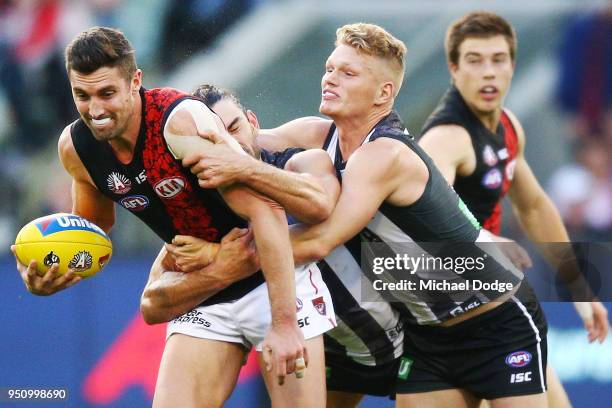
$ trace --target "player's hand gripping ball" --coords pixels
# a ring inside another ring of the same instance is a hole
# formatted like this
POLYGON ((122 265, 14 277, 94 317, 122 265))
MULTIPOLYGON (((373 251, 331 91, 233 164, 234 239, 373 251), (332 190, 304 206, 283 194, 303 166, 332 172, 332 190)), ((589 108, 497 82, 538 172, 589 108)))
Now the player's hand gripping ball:
POLYGON ((101 228, 85 219, 76 215, 63 213, 58 213, 35 219, 24 226, 17 235, 15 243, 17 259, 24 265, 28 265, 31 260, 36 260, 38 273, 42 276, 54 262, 59 264, 59 274, 64 274, 70 269, 74 269, 77 275, 88 277, 96 274, 109 262, 112 255, 112 244, 109 238, 101 228))

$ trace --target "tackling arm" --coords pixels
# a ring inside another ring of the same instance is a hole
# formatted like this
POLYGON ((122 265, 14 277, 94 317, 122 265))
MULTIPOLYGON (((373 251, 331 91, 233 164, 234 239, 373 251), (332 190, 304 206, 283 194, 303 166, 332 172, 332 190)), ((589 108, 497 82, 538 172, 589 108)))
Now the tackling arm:
MULTIPOLYGON (((255 250, 252 244, 252 236, 248 231, 235 228, 222 239, 221 249, 215 258, 205 268, 186 273, 173 271, 173 248, 169 250, 167 245, 161 250, 150 271, 149 279, 144 289, 141 299, 140 309, 144 319, 149 325, 168 321, 181 315, 193 309, 210 297, 234 282, 250 275, 258 270, 258 265, 255 261, 255 250)), ((205 245, 218 245, 204 242, 205 245)))
MULTIPOLYGON (((297 325, 295 302, 295 287, 293 262, 285 215, 283 209, 268 202, 249 189, 242 186, 232 186, 221 191, 226 202, 235 212, 251 222, 262 268, 268 288, 271 308, 272 325, 265 342, 273 352, 277 376, 280 382, 284 375, 293 371, 293 361, 304 354, 304 342, 303 335, 297 325)), ((177 111, 175 115, 170 117, 164 131, 164 136, 177 159, 182 159, 184 155, 192 149, 204 150, 210 147, 210 143, 203 140, 197 145, 191 142, 196 142, 199 136, 207 136, 205 132, 212 134, 212 139, 231 139, 228 143, 231 147, 231 141, 242 151, 237 142, 229 136, 222 126, 220 120, 207 109, 188 109, 177 111), (208 124, 211 116, 217 124, 204 129, 200 126, 200 116, 209 116, 208 124), (181 145, 188 140, 189 145, 181 145)))
POLYGON ((323 223, 313 226, 298 225, 291 229, 291 233, 295 262, 300 263, 322 259, 334 249, 359 233, 369 222, 384 201, 406 205, 414 201, 422 192, 427 180, 427 171, 423 162, 412 157, 407 161, 405 155, 415 154, 396 141, 381 138, 358 149, 348 161, 343 177, 343 184, 338 202, 329 218, 323 223), (413 175, 409 180, 405 174, 413 175))
POLYGON ((198 175, 200 187, 215 188, 232 185, 236 183, 247 185, 252 189, 279 203, 289 213, 302 222, 312 224, 320 222, 328 217, 335 203, 339 188, 332 162, 323 150, 314 149, 299 153, 290 159, 285 166, 286 171, 282 170, 246 155, 236 153, 221 143, 184 159, 183 164, 190 167, 192 172, 198 175))
POLYGON ((322 147, 332 122, 331 120, 324 119, 312 116, 299 118, 286 123, 276 128, 260 130, 257 142, 260 147, 269 151, 281 151, 291 147, 300 147, 305 149, 318 148, 322 147))

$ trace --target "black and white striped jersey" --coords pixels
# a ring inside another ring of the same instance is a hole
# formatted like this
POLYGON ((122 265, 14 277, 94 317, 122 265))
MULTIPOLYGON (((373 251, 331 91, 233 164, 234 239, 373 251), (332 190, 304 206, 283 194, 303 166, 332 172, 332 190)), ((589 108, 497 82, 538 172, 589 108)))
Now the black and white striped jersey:
MULTIPOLYGON (((414 141, 403 125, 397 113, 392 112, 378 123, 365 139, 363 144, 372 142, 381 137, 392 138, 412 149, 428 167, 429 179, 422 195, 416 202, 408 206, 399 207, 384 203, 364 230, 325 259, 320 266, 333 297, 338 321, 342 324, 328 335, 346 349, 346 354, 362 363, 366 358, 356 359, 354 345, 360 342, 371 352, 370 360, 378 363, 386 359, 376 357, 377 353, 385 354, 381 350, 390 350, 394 342, 389 335, 383 336, 372 334, 381 331, 380 322, 388 323, 386 328, 397 327, 401 329, 401 321, 411 324, 437 324, 449 319, 477 305, 485 303, 500 296, 499 292, 478 290, 437 292, 434 298, 413 297, 408 293, 401 303, 389 303, 378 296, 362 292, 369 288, 375 292, 369 285, 362 285, 362 242, 386 246, 387 253, 393 254, 398 244, 411 242, 424 253, 439 257, 455 257, 459 254, 474 257, 483 256, 486 267, 475 275, 465 276, 454 273, 424 270, 406 277, 416 282, 442 278, 448 281, 460 282, 466 279, 501 280, 518 284, 522 279, 522 273, 511 266, 508 262, 500 261, 501 254, 495 253, 492 247, 481 248, 476 241, 487 241, 487 237, 467 208, 434 165, 432 161, 414 141)), ((346 164, 340 152, 338 131, 332 124, 323 148, 327 151, 333 162, 340 182, 346 164)), ((404 337, 400 329, 397 338, 404 337)))

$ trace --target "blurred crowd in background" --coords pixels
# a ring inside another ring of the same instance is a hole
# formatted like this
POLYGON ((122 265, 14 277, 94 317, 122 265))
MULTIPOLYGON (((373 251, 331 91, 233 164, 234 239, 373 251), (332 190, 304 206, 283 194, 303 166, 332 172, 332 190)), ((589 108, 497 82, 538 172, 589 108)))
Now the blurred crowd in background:
MULTIPOLYGON (((70 182, 57 160, 56 141, 64 126, 77 118, 64 66, 63 49, 74 35, 93 24, 120 27, 136 47, 138 64, 145 71, 145 85, 155 85, 192 56, 211 46, 221 33, 265 2, 259 0, 0 0, 0 188, 4 197, 0 204, 0 244, 6 247, 13 241, 18 229, 30 219, 53 212, 70 211, 70 182)), ((610 241, 612 237, 612 154, 612 1, 608 7, 569 16, 563 27, 564 34, 555 40, 558 71, 554 102, 566 119, 560 126, 569 126, 570 140, 560 139, 572 159, 558 164, 550 179, 539 179, 558 206, 574 240, 610 241)), ((409 48, 411 39, 403 38, 409 48)))
POLYGON ((612 1, 608 6, 598 11, 572 17, 568 22, 559 46, 559 74, 557 90, 557 104, 567 114, 574 139, 569 141, 574 161, 560 165, 548 184, 551 197, 558 207, 568 227, 576 239, 609 241, 612 236, 612 145, 612 1))

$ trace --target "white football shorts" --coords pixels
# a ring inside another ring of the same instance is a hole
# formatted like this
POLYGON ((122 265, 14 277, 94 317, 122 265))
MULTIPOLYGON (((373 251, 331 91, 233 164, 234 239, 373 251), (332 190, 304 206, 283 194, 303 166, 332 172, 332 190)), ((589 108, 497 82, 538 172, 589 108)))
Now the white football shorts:
MULTIPOLYGON (((176 333, 187 335, 198 338, 209 339, 243 344, 248 350, 255 345, 258 352, 262 350, 262 343, 271 323, 271 315, 267 286, 265 282, 241 298, 234 301, 199 307, 169 322, 167 329, 167 338, 176 333)), ((320 270, 315 263, 305 265, 295 268, 297 323, 302 330, 305 339, 313 338, 326 332, 336 326, 335 314, 330 294, 327 287, 322 279, 320 270)))

